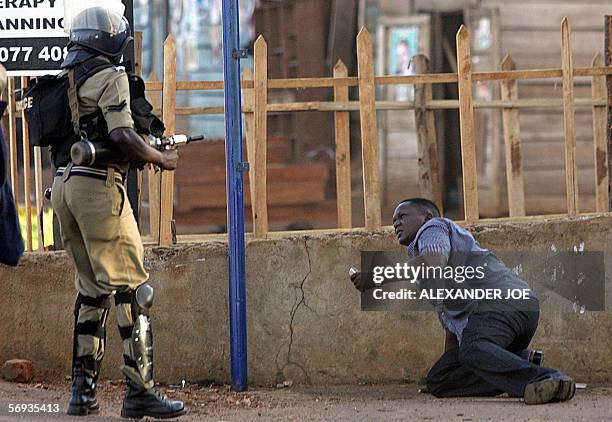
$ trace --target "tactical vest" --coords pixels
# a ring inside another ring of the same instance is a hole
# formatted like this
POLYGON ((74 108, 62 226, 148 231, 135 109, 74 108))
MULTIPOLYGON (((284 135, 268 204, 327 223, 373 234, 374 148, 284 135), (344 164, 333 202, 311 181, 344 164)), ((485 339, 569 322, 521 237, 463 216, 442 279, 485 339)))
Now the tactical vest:
MULTIPOLYGON (((106 60, 99 58, 93 58, 57 75, 47 75, 33 79, 24 94, 25 115, 30 131, 30 143, 36 146, 49 147, 53 164, 57 168, 65 166, 70 162, 70 151, 73 144, 85 137, 91 141, 108 142, 108 130, 106 122, 100 109, 91 114, 79 117, 78 126, 73 124, 73 114, 78 115, 78 99, 76 95, 68 95, 71 88, 70 74, 72 69, 74 77, 73 87, 75 94, 88 79, 101 71, 115 66, 106 60)), ((153 108, 146 99, 144 81, 136 75, 128 74, 130 93, 130 105, 136 130, 140 133, 162 136, 165 128, 161 120, 152 114, 153 108)), ((124 164, 128 160, 123 160, 120 164, 124 164)))

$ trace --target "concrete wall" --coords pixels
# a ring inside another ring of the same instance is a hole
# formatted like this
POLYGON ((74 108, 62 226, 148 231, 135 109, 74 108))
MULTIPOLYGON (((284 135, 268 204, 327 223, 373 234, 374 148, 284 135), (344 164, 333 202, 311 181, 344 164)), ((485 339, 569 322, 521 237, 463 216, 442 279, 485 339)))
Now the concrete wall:
MULTIPOLYGON (((360 312, 358 295, 346 278, 349 266, 359 266, 360 250, 399 250, 390 228, 379 232, 352 231, 343 233, 295 235, 248 242, 247 257, 250 382, 255 383, 272 383, 282 380, 317 384, 369 382, 418 381, 441 352, 443 337, 435 314, 420 312, 404 313, 360 312)), ((208 380, 229 381, 228 306, 226 243, 213 242, 204 244, 148 249, 146 258, 157 293, 153 314, 157 379, 164 382, 208 380)), ((39 377, 68 376, 71 350, 73 289, 71 264, 64 253, 28 254, 17 269, 0 266, 0 362, 15 357, 32 359, 39 377)), ((578 313, 556 311, 545 305, 535 345, 545 350, 547 366, 556 366, 588 382, 612 381, 612 312, 578 313)), ((553 243, 561 251, 585 241, 586 251, 605 250, 612 239, 612 215, 533 222, 482 224, 471 228, 482 244, 497 251, 528 250, 548 250, 553 243)), ((102 377, 119 378, 120 343, 113 315, 108 325, 109 352, 105 361, 102 377)))

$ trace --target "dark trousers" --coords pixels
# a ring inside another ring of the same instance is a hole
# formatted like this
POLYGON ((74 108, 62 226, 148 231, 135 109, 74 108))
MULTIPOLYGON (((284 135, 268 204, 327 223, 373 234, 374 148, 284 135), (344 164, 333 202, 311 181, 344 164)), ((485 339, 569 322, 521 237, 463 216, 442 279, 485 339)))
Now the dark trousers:
POLYGON ((513 397, 522 397, 527 384, 560 373, 553 369, 536 366, 527 360, 528 354, 526 349, 535 333, 538 323, 539 311, 521 311, 505 309, 477 311, 471 315, 463 332, 460 346, 446 351, 430 370, 427 376, 427 388, 436 397, 491 396, 506 393, 513 397))

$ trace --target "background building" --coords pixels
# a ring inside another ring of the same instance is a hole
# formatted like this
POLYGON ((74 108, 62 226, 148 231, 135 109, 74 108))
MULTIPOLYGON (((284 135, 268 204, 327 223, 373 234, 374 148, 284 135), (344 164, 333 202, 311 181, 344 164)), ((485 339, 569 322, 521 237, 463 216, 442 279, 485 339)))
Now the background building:
MULTIPOLYGON (((331 76, 333 64, 340 58, 348 65, 350 75, 356 75, 355 38, 359 27, 366 26, 373 35, 378 74, 397 74, 401 51, 410 56, 420 52, 429 56, 433 72, 456 72, 455 33, 462 23, 471 29, 474 71, 498 69, 504 54, 510 54, 519 68, 559 68, 561 63, 559 27, 563 16, 568 16, 573 26, 574 65, 589 66, 595 53, 603 51, 603 15, 612 11, 608 1, 590 0, 579 3, 561 0, 487 0, 477 1, 427 0, 398 1, 390 0, 241 0, 242 44, 251 47, 256 35, 263 35, 268 42, 269 78, 331 76), (397 46, 402 36, 408 41, 404 50, 397 46)), ((305 112, 269 116, 269 200, 271 225, 277 229, 285 227, 335 227, 334 146, 332 113, 305 112)), ((177 37, 179 80, 222 80, 221 41, 221 0, 138 0, 135 4, 135 27, 144 32, 143 73, 161 75, 162 57, 160 46, 169 31, 177 37)), ((565 208, 563 126, 562 111, 536 110, 520 113, 527 214, 564 212, 565 208)), ((222 142, 191 147, 177 174, 177 219, 179 231, 222 230, 225 216, 222 142)), ((398 199, 419 194, 413 112, 379 112, 379 135, 383 191, 384 222, 398 199)), ((478 172, 481 215, 486 216, 505 215, 507 208, 501 111, 476 110, 478 172)), ((454 217, 461 217, 461 176, 458 113, 455 109, 436 112, 436 117, 445 206, 454 217)), ((594 210, 594 186, 591 111, 577 108, 578 169, 582 211, 594 210)), ((362 224, 362 198, 358 116, 352 116, 352 145, 354 225, 362 224)), ((178 129, 222 140, 224 132, 222 115, 178 118, 178 129)), ((536 80, 519 83, 519 98, 561 98, 562 84, 536 80)), ((270 91, 270 102, 331 100, 331 89, 270 91)), ((179 106, 218 106, 223 104, 222 91, 178 93, 179 106)), ((474 84, 475 99, 497 99, 500 93, 499 83, 474 84)), ((455 84, 434 85, 434 97, 440 99, 458 98, 455 84)), ((378 91, 379 99, 410 99, 410 86, 395 92, 378 91)), ((576 97, 590 97, 590 80, 577 80, 576 97)), ((403 71, 414 72, 409 64, 403 71)))

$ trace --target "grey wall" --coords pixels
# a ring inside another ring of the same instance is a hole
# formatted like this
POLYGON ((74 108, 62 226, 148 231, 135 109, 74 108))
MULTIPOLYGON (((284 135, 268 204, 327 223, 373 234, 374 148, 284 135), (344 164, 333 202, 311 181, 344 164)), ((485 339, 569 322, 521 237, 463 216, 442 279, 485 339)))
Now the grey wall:
MULTIPOLYGON (((442 351, 443 336, 436 316, 430 313, 360 312, 358 296, 347 279, 348 267, 359 266, 360 250, 400 250, 390 229, 377 232, 359 231, 300 235, 247 242, 249 350, 249 374, 251 383, 272 383, 282 380, 319 384, 419 380, 442 351)), ((209 379, 229 381, 229 339, 226 243, 212 242, 204 244, 148 249, 146 258, 151 270, 151 281, 157 290, 154 312, 156 374, 159 381, 174 382, 184 378, 191 381, 209 379)), ((75 296, 71 264, 64 253, 28 254, 17 269, 0 266, 0 281, 3 293, 0 297, 0 361, 16 357, 32 359, 39 377, 46 378, 68 375, 71 356, 72 304, 75 296)), ((612 312, 576 314, 565 304, 552 306, 552 301, 544 300, 543 315, 534 345, 545 350, 547 365, 559 367, 583 381, 602 382, 612 380, 612 312)), ((553 243, 559 250, 569 250, 584 241, 586 250, 605 250, 612 239, 612 215, 534 222, 483 224, 471 227, 482 244, 496 251, 530 250, 547 251, 553 243)), ((108 325, 109 349, 101 375, 107 378, 119 378, 120 343, 113 315, 108 325)))

